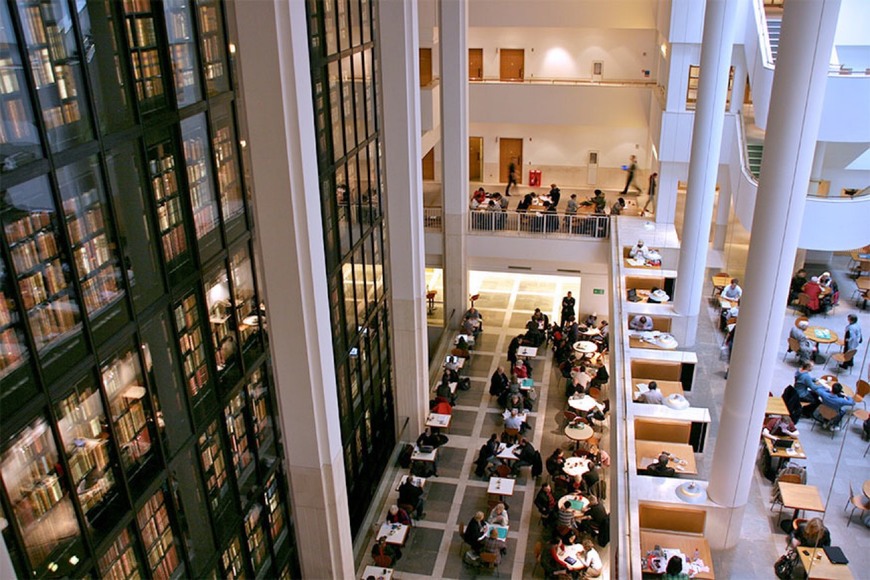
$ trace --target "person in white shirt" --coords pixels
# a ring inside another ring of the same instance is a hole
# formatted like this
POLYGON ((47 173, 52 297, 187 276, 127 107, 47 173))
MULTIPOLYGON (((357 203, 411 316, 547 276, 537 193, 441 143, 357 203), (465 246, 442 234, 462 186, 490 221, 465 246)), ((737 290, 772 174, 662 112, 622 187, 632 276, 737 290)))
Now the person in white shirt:
POLYGON ((487 521, 491 524, 509 527, 509 518, 508 513, 503 503, 497 503, 491 512, 487 521))
POLYGON ((629 323, 629 328, 633 330, 644 331, 648 331, 653 330, 653 323, 652 319, 643 315, 638 316, 634 316, 629 323))
POLYGON ((649 390, 641 394, 637 399, 637 403, 656 404, 660 405, 665 402, 661 393, 658 389, 656 381, 650 381, 648 385, 649 390))
POLYGON ((505 429, 515 429, 518 431, 522 429, 523 424, 523 420, 518 413, 518 409, 514 408, 510 411, 510 416, 505 419, 505 429))
POLYGON ((584 550, 584 552, 580 559, 585 567, 585 578, 596 578, 601 576, 603 569, 603 565, 600 556, 596 550, 592 541, 586 538, 582 543, 584 550))
POLYGON ((648 259, 649 254, 650 250, 644 244, 644 240, 639 240, 635 246, 633 246, 629 252, 629 258, 636 258, 645 260, 648 259))
POLYGON ((722 296, 731 300, 735 301, 739 301, 742 295, 742 288, 738 285, 738 281, 735 277, 726 288, 722 292, 722 296))

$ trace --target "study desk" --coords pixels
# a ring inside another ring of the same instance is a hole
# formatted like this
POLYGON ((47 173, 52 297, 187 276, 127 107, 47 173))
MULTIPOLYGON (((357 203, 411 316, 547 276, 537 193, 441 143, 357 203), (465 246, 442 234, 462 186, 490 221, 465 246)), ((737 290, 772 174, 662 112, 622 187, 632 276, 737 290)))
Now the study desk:
POLYGON ((535 347, 524 346, 520 346, 517 350, 517 355, 523 357, 533 357, 537 356, 538 349, 535 347))
POLYGON ((412 451, 411 461, 417 461, 433 463, 435 462, 437 455, 437 447, 428 453, 422 453, 419 448, 420 447, 415 446, 413 453, 412 451))
POLYGON ((710 572, 700 572, 692 578, 707 580, 715 579, 711 552, 708 541, 702 536, 697 536, 672 532, 640 530, 641 555, 652 551, 658 546, 664 549, 676 549, 683 553, 687 558, 691 558, 696 549, 704 564, 710 568, 710 572))
POLYGON ((718 290, 721 292, 724 288, 730 284, 731 276, 712 276, 712 282, 714 291, 718 290))
POLYGON ((362 580, 365 580, 373 576, 377 580, 393 580, 393 569, 389 568, 384 568, 372 565, 368 565, 364 570, 362 576, 362 580))
POLYGON ((376 538, 386 537, 386 543, 391 545, 400 546, 404 546, 410 527, 406 525, 398 523, 388 523, 384 522, 381 527, 376 538))
POLYGON ((797 550, 804 569, 808 573, 807 580, 852 580, 854 577, 849 568, 848 564, 834 564, 828 557, 823 548, 816 548, 803 546, 799 546, 797 550))
POLYGON ((766 416, 774 415, 789 416, 789 412, 785 403, 781 397, 773 396, 769 396, 767 402, 765 413, 766 416))
POLYGON ((797 519, 801 511, 825 512, 825 507, 817 487, 812 485, 796 484, 784 482, 778 482, 783 508, 791 509, 795 510, 793 519, 797 519))
POLYGON ((674 350, 679 346, 677 341, 668 333, 664 333, 656 331, 631 331, 629 334, 629 346, 635 348, 643 348, 661 350, 674 350))
POLYGON ((793 439, 794 443, 791 448, 786 449, 774 447, 773 442, 766 437, 762 437, 767 451, 771 459, 771 467, 777 472, 782 466, 783 462, 793 459, 806 459, 807 457, 800 443, 799 438, 793 437, 779 436, 780 439, 793 439))
POLYGON ((681 381, 675 381, 652 379, 632 379, 632 399, 636 401, 639 395, 649 390, 648 384, 652 381, 656 382, 657 388, 664 398, 674 394, 685 395, 681 381))
POLYGON ((493 495, 497 495, 503 498, 505 496, 512 496, 514 492, 515 479, 496 477, 491 477, 488 484, 487 493, 493 495))
POLYGON ((697 468, 693 448, 687 444, 639 440, 635 439, 636 453, 636 468, 640 471, 656 461, 662 452, 666 452, 670 454, 669 466, 675 469, 678 474, 697 475, 697 468))
POLYGON ((430 413, 427 418, 426 426, 435 428, 448 429, 451 422, 452 415, 435 413, 430 413))

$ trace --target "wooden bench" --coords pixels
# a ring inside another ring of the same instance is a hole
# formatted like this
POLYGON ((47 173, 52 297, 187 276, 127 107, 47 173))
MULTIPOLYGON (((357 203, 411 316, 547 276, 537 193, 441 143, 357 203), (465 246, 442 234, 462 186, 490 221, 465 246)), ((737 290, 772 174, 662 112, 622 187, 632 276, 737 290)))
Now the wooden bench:
POLYGON ((685 507, 676 505, 669 505, 640 502, 638 515, 640 528, 645 529, 676 532, 703 535, 705 530, 706 510, 685 507))
POLYGON ((682 373, 682 363, 674 361, 659 361, 635 359, 631 361, 631 372, 632 378, 640 378, 650 380, 663 380, 680 381, 682 373))
POLYGON ((689 444, 691 435, 692 426, 692 422, 666 419, 636 418, 634 422, 635 432, 635 439, 639 440, 669 442, 674 443, 689 444))
POLYGON ((625 276, 625 285, 626 289, 645 290, 651 290, 655 288, 663 289, 664 285, 664 277, 625 276))

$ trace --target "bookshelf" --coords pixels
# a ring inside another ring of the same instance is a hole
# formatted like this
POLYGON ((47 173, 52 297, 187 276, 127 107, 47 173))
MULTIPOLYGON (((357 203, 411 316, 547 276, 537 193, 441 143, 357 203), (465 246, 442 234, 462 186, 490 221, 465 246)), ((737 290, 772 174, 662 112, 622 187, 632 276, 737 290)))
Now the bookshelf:
POLYGON ((20 324, 21 320, 12 292, 11 284, 4 260, 0 259, 0 380, 23 365, 29 357, 27 348, 20 324))
POLYGON ((7 4, 0 5, 0 118, 4 119, 0 126, 0 172, 5 173, 14 170, 30 161, 42 156, 38 141, 31 102, 27 92, 21 57, 13 31, 11 17, 7 4))
POLYGON ((12 188, 1 197, 4 202, 0 210, 6 241, 9 246, 13 269, 21 297, 24 312, 38 352, 64 338, 71 336, 80 326, 78 305, 68 279, 69 263, 63 251, 56 216, 47 178, 43 176, 21 186, 12 188), (33 210, 17 209, 13 200, 26 195, 33 210))
POLYGON ((149 182, 157 211, 162 253, 167 267, 171 270, 188 255, 188 241, 184 226, 184 213, 182 200, 178 185, 178 179, 175 158, 171 142, 167 140, 149 147, 147 154, 149 182))
POLYGON ((228 371, 237 365, 238 349, 235 334, 236 323, 234 317, 234 306, 230 299, 230 293, 226 270, 222 267, 206 280, 205 292, 215 359, 219 378, 223 380, 228 371))
POLYGON ((167 580, 180 571, 181 562, 179 557, 166 503, 166 493, 162 490, 158 490, 146 503, 137 514, 137 520, 148 564, 152 577, 156 580, 167 580))
POLYGON ((255 290, 250 255, 247 247, 243 247, 232 254, 230 258, 230 270, 233 288, 235 312, 238 325, 243 352, 246 358, 246 362, 249 362, 262 351, 262 345, 259 339, 264 318, 263 312, 259 309, 259 303, 255 290))
POLYGON ((101 577, 105 580, 138 580, 143 577, 138 560, 135 553, 134 538, 125 527, 103 556, 99 558, 98 563, 101 577))
POLYGON ((221 105, 213 108, 212 125, 214 154, 218 180, 221 206, 224 222, 228 223, 244 214, 244 207, 239 176, 239 166, 236 151, 236 140, 232 116, 229 105, 221 105))
POLYGON ((135 351, 131 349, 102 367, 102 380, 109 403, 111 417, 121 454, 121 462, 126 471, 131 471, 146 460, 151 451, 152 435, 149 428, 150 412, 145 403, 146 390, 143 386, 142 374, 139 361, 135 351))
POLYGON ((261 450, 266 447, 271 443, 273 435, 272 419, 269 407, 269 394, 262 369, 258 369, 252 374, 247 387, 247 392, 251 404, 253 420, 253 430, 257 440, 258 449, 261 450))
POLYGON ((202 0, 197 2, 197 11, 200 35, 200 45, 203 64, 203 73, 205 77, 208 95, 212 96, 229 90, 230 86, 227 68, 226 47, 220 3, 213 0, 202 0))
POLYGON ((191 293, 180 302, 175 308, 176 326, 181 354, 184 377, 191 399, 195 399, 202 389, 207 385, 209 377, 199 319, 197 300, 196 295, 191 293))
POLYGON ((245 518, 244 526, 248 551, 251 556, 251 560, 255 570, 258 570, 267 557, 268 553, 268 546, 265 540, 265 535, 261 521, 261 517, 263 510, 262 506, 257 502, 251 509, 245 518))
POLYGON ((237 480, 242 480, 245 472, 252 462, 252 454, 249 446, 245 416, 246 399, 244 391, 240 391, 235 397, 231 398, 224 412, 227 431, 229 440, 230 452, 237 480))
POLYGON ((222 554, 221 559, 224 580, 234 580, 237 578, 244 578, 245 574, 241 544, 238 537, 233 537, 222 554))
POLYGON ((209 161, 209 146, 206 131, 205 113, 200 113, 181 122, 183 141, 183 148, 186 166, 189 197, 193 212, 194 225, 197 239, 201 239, 217 227, 218 223, 218 212, 211 177, 211 171, 209 161))
POLYGON ((223 496, 228 490, 227 471, 222 444, 219 437, 217 421, 213 421, 199 438, 198 443, 202 469, 206 480, 206 486, 213 511, 217 509, 223 496))
POLYGON ((98 388, 81 383, 66 397, 57 404, 58 428, 63 445, 69 471, 82 511, 87 515, 90 525, 96 525, 89 513, 97 514, 97 507, 113 493, 116 482, 113 463, 110 456, 110 437, 98 388))
POLYGON ((161 58, 158 49, 153 10, 150 0, 123 0, 123 6, 126 34, 131 57, 131 63, 136 96, 142 112, 147 113, 164 108, 166 104, 165 89, 163 79, 161 58))
POLYGON ((80 534, 67 489, 58 470, 58 452, 47 421, 40 416, 18 433, 4 452, 0 461, 0 469, 13 511, 23 535, 25 551, 32 567, 38 570, 43 566, 54 551, 70 543, 80 534))
POLYGON ((60 168, 57 173, 66 227, 72 250, 73 261, 76 267, 82 292, 82 301, 91 319, 111 303, 120 299, 124 293, 116 246, 109 233, 111 227, 105 203, 105 194, 98 172, 98 163, 95 156, 60 168))
POLYGON ((202 93, 198 73, 196 46, 192 22, 191 6, 189 0, 163 0, 164 16, 167 34, 169 54, 173 75, 177 107, 181 108, 194 103, 202 99, 202 93))
POLYGON ((40 106, 50 146, 53 151, 59 151, 76 144, 90 140, 93 136, 88 108, 84 101, 84 85, 81 67, 82 60, 71 24, 71 17, 67 3, 61 0, 18 0, 18 10, 24 32, 26 53, 36 86, 40 106))
POLYGON ((273 474, 266 483, 264 497, 268 512, 268 521, 271 538, 276 546, 283 540, 282 536, 285 530, 285 521, 283 503, 281 496, 277 474, 273 474))

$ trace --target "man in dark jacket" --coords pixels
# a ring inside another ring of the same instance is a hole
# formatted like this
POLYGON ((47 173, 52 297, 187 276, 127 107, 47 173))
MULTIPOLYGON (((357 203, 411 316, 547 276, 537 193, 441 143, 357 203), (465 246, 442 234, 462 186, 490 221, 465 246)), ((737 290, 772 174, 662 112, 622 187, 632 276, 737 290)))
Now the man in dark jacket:
POLYGON ((510 381, 505 372, 503 367, 499 366, 493 374, 491 378, 491 382, 489 390, 489 395, 499 397, 506 391, 507 391, 510 385, 510 381))
POLYGON ((424 509, 425 501, 423 497, 423 489, 415 484, 415 477, 409 476, 399 487, 399 494, 398 503, 404 505, 409 505, 414 507, 417 520, 422 519, 425 515, 424 509))
POLYGON ((482 537, 485 525, 483 512, 477 512, 473 518, 469 522, 465 528, 463 535, 463 540, 468 544, 469 544, 474 552, 479 553, 482 546, 482 537))
POLYGON ((533 446, 526 438, 521 439, 518 447, 514 450, 514 454, 518 457, 512 468, 512 472, 516 476, 521 468, 527 466, 533 466, 535 462, 537 453, 535 448, 533 446))

